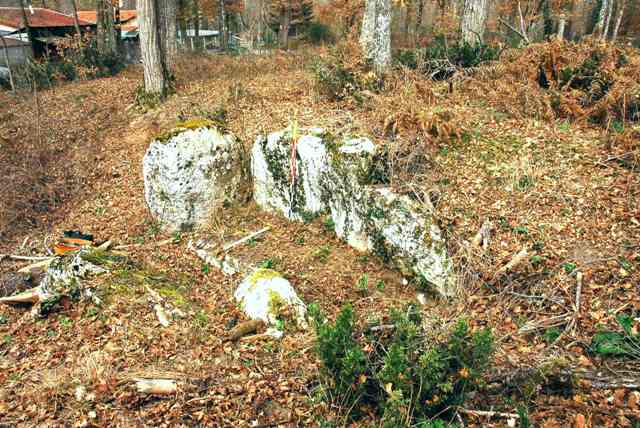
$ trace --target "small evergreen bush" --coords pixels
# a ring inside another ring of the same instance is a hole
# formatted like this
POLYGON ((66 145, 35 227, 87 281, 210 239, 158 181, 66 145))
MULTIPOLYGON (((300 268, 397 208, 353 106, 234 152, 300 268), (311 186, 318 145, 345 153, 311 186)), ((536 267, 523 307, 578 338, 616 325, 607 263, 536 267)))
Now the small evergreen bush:
POLYGON ((325 24, 317 22, 313 22, 308 25, 306 30, 306 34, 309 41, 313 44, 317 45, 325 43, 332 43, 334 40, 333 34, 331 32, 330 28, 325 24))
POLYGON ((475 67, 485 62, 497 60, 500 54, 500 49, 484 43, 472 44, 463 41, 459 41, 449 46, 443 36, 435 37, 434 41, 425 48, 402 50, 395 55, 395 59, 397 63, 409 68, 418 70, 428 75, 435 80, 444 80, 452 76, 457 68, 466 68, 475 67))
POLYGON ((365 330, 365 334, 357 335, 363 339, 356 340, 353 309, 346 305, 333 324, 327 322, 315 306, 312 311, 317 337, 316 350, 322 362, 321 376, 329 400, 343 409, 349 418, 356 418, 367 406, 381 417, 382 425, 386 427, 406 426, 446 415, 448 411, 464 403, 468 393, 482 386, 482 375, 492 361, 493 341, 491 332, 487 329, 471 333, 465 320, 460 320, 453 329, 440 336, 431 335, 424 327, 418 310, 412 305, 401 311, 393 311, 391 315, 392 328, 365 330))
POLYGON ((331 100, 342 100, 353 97, 357 101, 362 101, 362 91, 379 91, 383 85, 383 80, 372 71, 370 64, 362 62, 356 46, 345 44, 332 50, 330 54, 316 60, 312 67, 315 82, 318 92, 331 100))

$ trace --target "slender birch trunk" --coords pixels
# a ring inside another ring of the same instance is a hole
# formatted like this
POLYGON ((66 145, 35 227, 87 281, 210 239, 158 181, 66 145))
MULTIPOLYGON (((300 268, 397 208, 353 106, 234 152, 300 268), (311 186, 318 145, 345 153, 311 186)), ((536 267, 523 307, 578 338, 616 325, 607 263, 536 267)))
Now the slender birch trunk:
POLYGON ((624 11, 626 4, 626 0, 619 0, 617 14, 616 23, 615 23, 611 39, 613 41, 617 40, 618 35, 621 24, 623 17, 624 11))
POLYGON ((609 0, 602 0, 598 13, 596 22, 594 28, 593 34, 598 36, 602 39, 603 37, 605 22, 606 13, 608 5, 609 0))
POLYGON ((564 39, 564 36, 566 25, 567 20, 565 15, 561 14, 558 19, 557 38, 561 40, 564 39))
POLYGON ((70 1, 72 8, 72 13, 74 21, 74 25, 79 41, 81 38, 81 32, 78 17, 77 11, 77 7, 75 1, 76 0, 72 0, 70 1))
POLYGON ((606 17, 604 25, 604 27, 601 38, 602 40, 606 40, 608 35, 611 22, 611 20, 613 9, 613 1, 615 0, 607 0, 607 6, 606 17))
POLYGON ((384 73, 391 64, 391 0, 367 0, 360 38, 360 43, 364 57, 372 62, 375 70, 378 74, 384 73))
POLYGON ((228 48, 228 41, 227 34, 228 34, 226 26, 226 15, 225 0, 219 0, 218 2, 219 14, 218 18, 219 22, 218 27, 219 31, 219 35, 220 45, 221 50, 226 51, 228 48))

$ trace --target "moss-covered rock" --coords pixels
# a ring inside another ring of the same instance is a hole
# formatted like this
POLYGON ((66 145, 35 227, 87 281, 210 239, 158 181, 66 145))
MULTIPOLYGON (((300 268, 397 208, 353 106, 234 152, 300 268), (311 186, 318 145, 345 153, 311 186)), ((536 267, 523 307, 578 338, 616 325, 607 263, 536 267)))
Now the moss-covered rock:
POLYGON ((258 268, 244 278, 234 294, 235 299, 239 302, 243 310, 251 319, 262 320, 269 326, 282 329, 284 324, 293 325, 302 328, 306 328, 306 307, 289 282, 277 271, 270 269, 258 268))
POLYGON ((430 284, 442 295, 452 295, 454 282, 452 266, 446 252, 445 243, 430 211, 406 196, 397 195, 388 188, 379 188, 381 167, 373 142, 366 138, 338 139, 327 134, 303 134, 297 137, 294 151, 289 130, 269 134, 266 138, 258 138, 252 150, 252 169, 254 176, 254 197, 258 205, 269 211, 280 213, 291 220, 305 220, 310 216, 330 212, 336 234, 350 245, 361 251, 371 251, 397 266, 404 275, 418 278, 420 282, 430 284), (295 156, 295 180, 292 180, 292 155, 295 156))
POLYGON ((180 124, 173 130, 159 137, 152 142, 143 160, 143 171, 146 201, 153 216, 169 231, 186 230, 206 224, 215 213, 215 210, 234 202, 246 199, 248 180, 242 146, 236 138, 228 134, 222 134, 211 121, 204 119, 194 119, 180 124))

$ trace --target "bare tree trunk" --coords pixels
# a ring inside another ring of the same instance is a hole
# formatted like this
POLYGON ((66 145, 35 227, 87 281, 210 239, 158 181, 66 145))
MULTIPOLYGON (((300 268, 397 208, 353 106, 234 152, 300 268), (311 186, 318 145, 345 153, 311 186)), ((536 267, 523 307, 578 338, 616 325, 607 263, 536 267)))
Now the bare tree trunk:
POLYGON ((565 15, 561 14, 558 18, 557 38, 561 40, 564 39, 564 36, 566 25, 567 20, 565 15))
POLYGON ((146 92, 162 97, 166 96, 168 89, 168 76, 159 23, 159 10, 157 0, 137 0, 137 9, 141 51, 144 73, 144 83, 146 92))
POLYGON ((416 13, 415 30, 415 34, 416 42, 418 41, 420 29, 422 25, 422 18, 424 6, 424 0, 418 0, 416 6, 416 13))
POLYGON ((12 92, 15 92, 15 87, 14 83, 13 76, 9 60, 8 49, 5 38, 0 36, 0 40, 2 40, 2 42, 4 50, 4 56, 6 67, 8 70, 9 80, 12 92))
POLYGON ((96 5, 97 33, 97 43, 98 51, 104 54, 117 54, 117 44, 114 25, 114 10, 109 0, 97 0, 96 5))
POLYGON ((379 74, 384 73, 391 64, 391 0, 366 0, 365 15, 364 13, 360 38, 360 43, 364 57, 371 61, 375 70, 379 74))
POLYGON ((194 38, 196 46, 196 50, 201 50, 200 29, 200 15, 199 0, 193 0, 193 9, 194 31, 194 38))
MULTIPOLYGON (((33 45, 31 32, 31 28, 29 24, 25 8, 25 2, 24 0, 20 0, 20 3, 23 21, 23 27, 24 27, 27 34, 29 44, 30 44, 31 48, 32 58, 36 59, 35 58, 35 51, 33 45)), ((22 39, 21 36, 20 39, 22 39)))
POLYGON ((177 16, 177 9, 176 0, 158 0, 158 21, 161 37, 162 45, 165 55, 166 63, 169 67, 174 64, 177 54, 177 43, 176 39, 177 25, 176 14, 177 16))
POLYGON ((620 27, 623 17, 624 11, 626 4, 626 0, 619 0, 616 22, 613 31, 612 35, 611 40, 614 41, 617 39, 620 27))
POLYGON ((292 11, 291 8, 291 3, 292 2, 288 1, 283 4, 281 11, 280 20, 280 26, 279 30, 280 42, 281 49, 288 50, 289 35, 291 18, 292 11))
POLYGON ((79 41, 81 38, 81 32, 78 18, 77 9, 76 3, 75 0, 71 0, 70 2, 72 7, 72 13, 74 20, 74 25, 79 41))
POLYGON ((602 0, 594 28, 593 33, 598 36, 602 39, 603 37, 606 12, 608 3, 611 0, 602 0))
POLYGON ((613 10, 613 1, 615 0, 607 0, 607 7, 606 18, 601 38, 602 40, 606 40, 608 35, 611 21, 611 18, 613 10))
POLYGON ((226 17, 225 0, 219 0, 218 4, 219 12, 218 21, 219 19, 219 25, 218 23, 220 46, 221 50, 226 51, 228 48, 227 30, 226 21, 227 21, 226 17))
POLYGON ((488 0, 465 0, 461 25, 462 39, 465 43, 475 45, 482 42, 484 34, 488 10, 488 0))
POLYGON ((187 4, 186 0, 178 0, 178 25, 180 32, 181 37, 182 49, 184 49, 184 44, 186 44, 188 38, 187 33, 187 4))

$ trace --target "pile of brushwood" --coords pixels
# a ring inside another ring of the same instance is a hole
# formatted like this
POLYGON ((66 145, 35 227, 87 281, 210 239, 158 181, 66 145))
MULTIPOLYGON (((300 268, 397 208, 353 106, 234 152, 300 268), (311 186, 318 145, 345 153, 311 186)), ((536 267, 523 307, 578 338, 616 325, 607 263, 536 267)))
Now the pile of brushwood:
POLYGON ((465 321, 461 320, 451 329, 426 328, 417 308, 411 304, 402 310, 396 310, 391 313, 388 324, 376 323, 356 332, 353 309, 348 306, 344 307, 334 323, 328 322, 313 304, 311 310, 317 335, 316 350, 322 363, 321 376, 323 397, 334 406, 340 409, 347 420, 354 420, 365 415, 375 415, 381 418, 383 427, 414 426, 426 426, 439 418, 450 418, 467 397, 468 393, 482 387, 482 375, 491 363, 494 348, 492 334, 488 329, 472 332, 465 321))
POLYGON ((464 85, 464 89, 473 93, 495 105, 501 110, 512 114, 517 117, 537 117, 548 120, 565 119, 576 121, 582 120, 608 128, 621 130, 625 123, 640 122, 640 55, 637 49, 625 48, 612 44, 605 44, 594 40, 577 43, 556 41, 531 45, 522 50, 514 49, 504 53, 500 61, 484 68, 480 67, 464 85))

